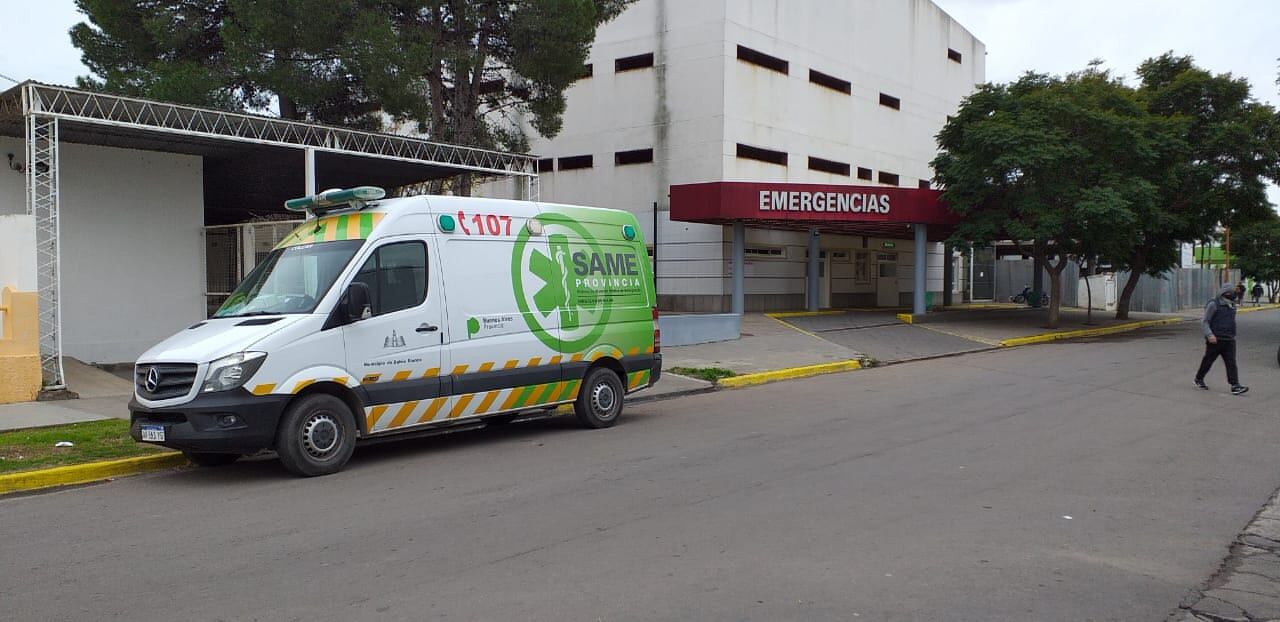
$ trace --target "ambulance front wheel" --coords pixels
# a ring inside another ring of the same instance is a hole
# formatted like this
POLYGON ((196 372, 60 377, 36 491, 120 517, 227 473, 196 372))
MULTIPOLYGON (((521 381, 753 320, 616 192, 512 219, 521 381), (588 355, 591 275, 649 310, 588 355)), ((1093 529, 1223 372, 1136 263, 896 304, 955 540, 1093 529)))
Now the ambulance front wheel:
POLYGON ((576 416, 583 425, 590 428, 605 428, 613 426, 621 415, 624 395, 623 385, 617 373, 610 369, 602 366, 591 370, 584 379, 582 387, 574 406, 576 416))
POLYGON ((293 474, 306 477, 330 474, 338 471, 346 464, 354 450, 356 438, 356 426, 353 414, 347 404, 339 398, 323 393, 315 393, 304 397, 291 404, 282 417, 277 433, 276 450, 279 458, 284 467, 293 474))

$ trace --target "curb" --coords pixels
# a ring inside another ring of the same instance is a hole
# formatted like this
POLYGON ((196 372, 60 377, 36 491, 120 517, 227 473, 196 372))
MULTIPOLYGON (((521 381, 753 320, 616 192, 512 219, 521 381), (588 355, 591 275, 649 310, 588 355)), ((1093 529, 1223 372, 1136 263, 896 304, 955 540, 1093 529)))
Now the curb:
POLYGON ((188 464, 187 459, 179 452, 166 452, 161 454, 72 465, 0 475, 0 495, 10 493, 97 482, 111 478, 167 469, 188 464))
POLYGON ((900 313, 895 316, 901 322, 907 324, 914 324, 914 315, 910 313, 900 313))
POLYGON ((1275 310, 1280 309, 1280 304, 1268 304, 1259 306, 1243 308, 1238 308, 1236 313, 1249 313, 1263 311, 1275 310))
POLYGON ((841 361, 789 368, 739 375, 720 379, 716 386, 726 388, 737 388, 825 374, 857 370, 863 367, 862 362, 858 360, 841 361))
POLYGON ((1035 335, 1006 339, 999 342, 1000 347, 1012 347, 1070 339, 1115 334, 1155 326, 1173 324, 1183 321, 1183 318, 1168 318, 1166 319, 1142 321, 1092 329, 1085 329, 1035 335))

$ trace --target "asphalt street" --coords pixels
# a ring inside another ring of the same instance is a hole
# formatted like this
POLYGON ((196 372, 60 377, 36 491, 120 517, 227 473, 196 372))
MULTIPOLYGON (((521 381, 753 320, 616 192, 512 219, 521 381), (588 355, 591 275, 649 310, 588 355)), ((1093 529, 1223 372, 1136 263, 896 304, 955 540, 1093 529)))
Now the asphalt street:
POLYGON ((1280 345, 1280 312, 1241 315, 1241 368, 1252 393, 1229 397, 1220 365, 1210 376, 1213 392, 1196 391, 1190 382, 1202 348, 1194 322, 1099 339, 987 352, 634 405, 613 430, 581 431, 565 418, 362 448, 340 475, 303 480, 290 477, 272 460, 258 459, 221 469, 168 472, 72 490, 0 500, 0 619, 33 620, 1162 620, 1218 567, 1231 541, 1280 485, 1276 347, 1280 345))

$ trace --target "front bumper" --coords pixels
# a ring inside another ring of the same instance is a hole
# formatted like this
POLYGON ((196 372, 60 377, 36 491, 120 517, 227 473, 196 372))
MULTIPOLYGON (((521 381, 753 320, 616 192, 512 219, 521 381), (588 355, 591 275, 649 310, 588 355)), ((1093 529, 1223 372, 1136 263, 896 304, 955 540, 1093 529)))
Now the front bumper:
POLYGON ((153 408, 141 405, 134 397, 129 404, 131 418, 130 435, 137 441, 142 442, 141 425, 161 425, 165 431, 165 440, 157 444, 175 449, 202 452, 237 453, 250 453, 273 446, 278 422, 291 396, 287 395, 255 396, 242 388, 231 391, 197 395, 193 400, 184 404, 168 407, 153 408), (234 421, 229 421, 229 416, 234 416, 234 421))

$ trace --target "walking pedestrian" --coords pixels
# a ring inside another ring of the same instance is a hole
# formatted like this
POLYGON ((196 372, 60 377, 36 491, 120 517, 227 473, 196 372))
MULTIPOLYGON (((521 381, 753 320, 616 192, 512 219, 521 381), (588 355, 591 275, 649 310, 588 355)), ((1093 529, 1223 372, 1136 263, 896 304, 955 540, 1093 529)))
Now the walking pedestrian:
POLYGON ((1223 286, 1218 296, 1207 303, 1201 325, 1203 335, 1206 342, 1206 350, 1195 378, 1195 384, 1199 389, 1208 390, 1204 378, 1217 358, 1222 356, 1231 393, 1237 395, 1246 393, 1249 389, 1239 383, 1238 372, 1236 361, 1236 316, 1237 288, 1229 283, 1223 286))
POLYGON ((1252 296, 1254 305, 1257 306, 1260 304, 1260 300, 1264 293, 1264 288, 1260 282, 1255 281, 1251 291, 1252 296))

